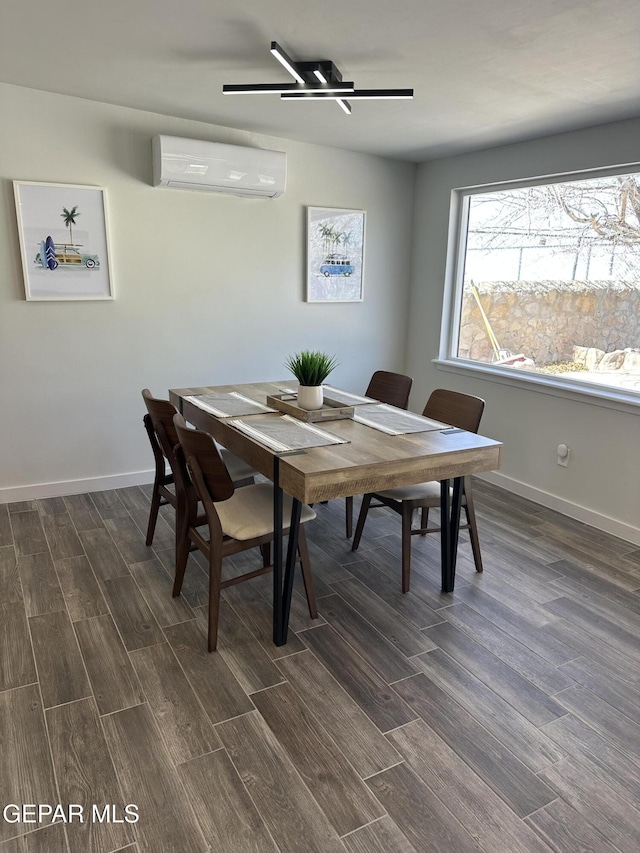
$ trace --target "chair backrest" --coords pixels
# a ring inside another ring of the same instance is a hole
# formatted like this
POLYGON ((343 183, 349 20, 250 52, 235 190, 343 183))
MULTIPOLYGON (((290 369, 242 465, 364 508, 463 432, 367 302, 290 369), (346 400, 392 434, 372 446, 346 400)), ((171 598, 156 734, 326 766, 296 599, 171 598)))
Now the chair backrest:
POLYGON ((407 410, 413 379, 410 377, 402 374, 381 370, 374 372, 367 389, 365 395, 371 397, 383 403, 407 410))
POLYGON ((470 432, 477 433, 486 401, 478 397, 445 389, 436 389, 431 393, 422 415, 470 432))
POLYGON ((164 455, 171 461, 171 451, 178 443, 178 437, 173 422, 173 418, 176 413, 176 408, 167 400, 159 399, 153 397, 148 389, 143 389, 142 395, 154 428, 164 455))
MULTIPOLYGON (((234 486, 225 464, 213 439, 208 433, 188 427, 182 415, 175 413, 173 421, 182 453, 186 462, 194 470, 193 460, 195 462, 211 501, 216 502, 227 500, 234 494, 234 486)), ((200 495, 201 500, 206 499, 207 495, 200 495)))

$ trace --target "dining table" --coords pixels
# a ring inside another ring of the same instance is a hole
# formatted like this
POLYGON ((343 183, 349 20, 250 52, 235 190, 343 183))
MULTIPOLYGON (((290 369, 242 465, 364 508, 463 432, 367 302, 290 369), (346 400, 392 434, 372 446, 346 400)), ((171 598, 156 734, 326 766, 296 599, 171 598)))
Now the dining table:
POLYGON ((190 387, 168 390, 171 401, 188 423, 205 432, 272 482, 274 491, 273 598, 273 642, 279 646, 286 644, 294 573, 301 506, 428 481, 440 481, 441 537, 441 585, 443 594, 454 590, 458 538, 464 476, 497 470, 500 466, 502 445, 499 441, 437 422, 425 423, 422 417, 349 392, 333 388, 334 404, 353 404, 351 416, 315 423, 298 420, 273 405, 274 398, 295 403, 297 388, 287 379, 278 381, 190 387), (283 491, 293 497, 286 558, 283 571, 283 491))

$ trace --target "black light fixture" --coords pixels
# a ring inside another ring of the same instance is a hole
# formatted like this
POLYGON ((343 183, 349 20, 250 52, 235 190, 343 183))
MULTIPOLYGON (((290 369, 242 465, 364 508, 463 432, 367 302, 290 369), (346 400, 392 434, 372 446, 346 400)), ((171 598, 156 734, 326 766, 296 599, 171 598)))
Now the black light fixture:
POLYGON ((414 93, 413 89, 366 89, 356 90, 353 82, 342 81, 342 74, 331 60, 319 60, 302 62, 292 60, 276 41, 271 41, 270 52, 297 81, 292 84, 223 84, 223 94, 279 94, 282 100, 320 100, 325 99, 334 100, 346 114, 351 114, 351 106, 345 95, 351 100, 396 99, 412 99, 414 93))

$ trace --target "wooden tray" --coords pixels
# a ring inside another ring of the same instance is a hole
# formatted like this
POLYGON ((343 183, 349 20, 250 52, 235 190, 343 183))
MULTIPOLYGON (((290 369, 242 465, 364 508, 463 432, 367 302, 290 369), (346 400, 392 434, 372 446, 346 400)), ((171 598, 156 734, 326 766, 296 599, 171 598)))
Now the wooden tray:
POLYGON ((341 405, 325 397, 322 409, 314 410, 301 409, 297 404, 297 397, 290 394, 282 394, 280 395, 267 395, 267 405, 271 406, 303 421, 310 423, 342 419, 354 418, 354 407, 341 405))

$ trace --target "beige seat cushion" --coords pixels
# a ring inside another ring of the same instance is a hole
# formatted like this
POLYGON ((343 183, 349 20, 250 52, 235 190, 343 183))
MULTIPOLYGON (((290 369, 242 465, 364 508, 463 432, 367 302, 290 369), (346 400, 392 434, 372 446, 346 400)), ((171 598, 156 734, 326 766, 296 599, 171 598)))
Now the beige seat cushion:
POLYGON ((255 477, 257 472, 237 456, 226 449, 221 448, 220 451, 228 471, 231 479, 234 483, 254 477, 255 477))
MULTIPOLYGON (((215 503, 216 508, 224 534, 238 540, 246 540, 273 533, 273 486, 269 483, 259 483, 238 488, 230 499, 215 503)), ((283 499, 283 530, 288 530, 293 499, 284 492, 283 499)), ((316 518, 315 512, 303 503, 301 514, 301 524, 316 518)))
POLYGON ((381 496, 398 501, 409 500, 423 500, 435 506, 439 505, 440 497, 440 483, 437 481, 430 481, 378 492, 381 496))

